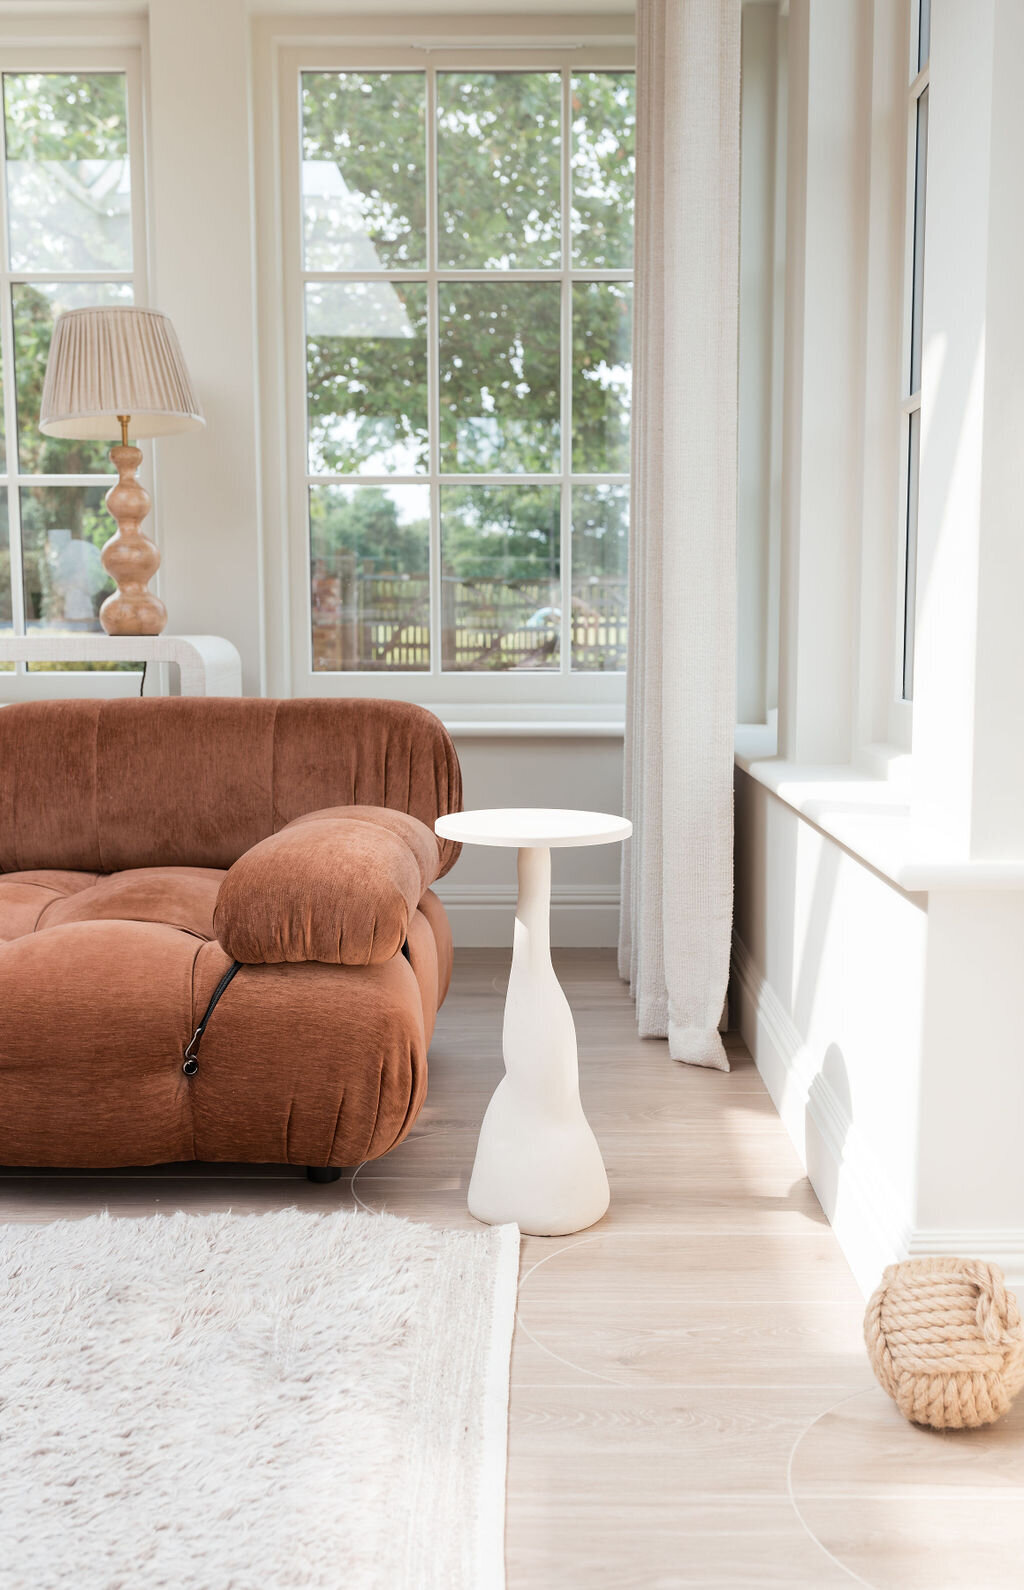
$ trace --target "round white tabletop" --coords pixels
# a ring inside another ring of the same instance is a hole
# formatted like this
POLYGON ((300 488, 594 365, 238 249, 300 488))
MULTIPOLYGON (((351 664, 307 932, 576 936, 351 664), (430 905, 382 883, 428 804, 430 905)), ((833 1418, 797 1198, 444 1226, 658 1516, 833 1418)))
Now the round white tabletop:
POLYGON ((562 847, 592 845, 620 842, 629 837, 632 831, 631 821, 619 816, 586 811, 534 808, 476 810, 450 814, 435 820, 435 831, 440 837, 463 843, 505 847, 562 847))

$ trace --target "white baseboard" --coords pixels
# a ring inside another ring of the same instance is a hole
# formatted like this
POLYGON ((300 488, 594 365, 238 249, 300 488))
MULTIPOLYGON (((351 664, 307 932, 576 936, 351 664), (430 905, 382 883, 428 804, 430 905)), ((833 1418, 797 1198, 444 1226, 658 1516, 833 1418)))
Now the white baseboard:
POLYGON ((821 1069, 821 1057, 811 1052, 773 988, 755 965, 745 945, 734 937, 730 1005, 733 1019, 751 1053, 865 1298, 877 1285, 885 1266, 903 1258, 933 1254, 961 1254, 999 1263, 1012 1287, 1024 1287, 1024 1231, 1005 1230, 914 1228, 887 1175, 821 1069))
POLYGON ((907 1257, 922 1257, 937 1254, 953 1254, 980 1258, 1000 1266, 1011 1288, 1015 1290, 1019 1301, 1024 1302, 1024 1232, 1008 1230, 920 1228, 910 1236, 907 1257))
MULTIPOLYGON (((466 884, 444 879, 433 887, 444 903, 451 922, 456 947, 511 947, 517 891, 515 885, 466 884)), ((619 893, 603 885, 556 885, 552 886, 551 941, 554 947, 612 948, 617 945, 619 916, 619 893)))

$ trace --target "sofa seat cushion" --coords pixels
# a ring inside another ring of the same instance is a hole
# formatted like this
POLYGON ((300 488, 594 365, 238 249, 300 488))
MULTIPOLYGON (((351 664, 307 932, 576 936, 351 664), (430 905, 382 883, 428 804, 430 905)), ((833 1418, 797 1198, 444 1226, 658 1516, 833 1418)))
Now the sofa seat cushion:
POLYGON ((106 1167, 190 1160, 347 1166, 383 1154, 407 1134, 425 1095, 427 1046, 451 964, 451 933, 438 901, 431 895, 409 924, 409 953, 370 967, 244 965, 220 999, 202 1038, 195 1076, 182 1073, 184 1051, 230 961, 218 943, 156 922, 92 919, 25 933, 0 947, 0 1165, 106 1167))
POLYGON ((41 871, 0 874, 0 939, 10 939, 75 923, 118 920, 162 924, 208 940, 213 937, 213 910, 225 873, 220 869, 173 866, 134 869, 105 875, 41 871))
POLYGON ((0 874, 0 940, 12 940, 34 932, 44 912, 54 904, 93 887, 98 877, 97 873, 54 870, 34 870, 0 874))

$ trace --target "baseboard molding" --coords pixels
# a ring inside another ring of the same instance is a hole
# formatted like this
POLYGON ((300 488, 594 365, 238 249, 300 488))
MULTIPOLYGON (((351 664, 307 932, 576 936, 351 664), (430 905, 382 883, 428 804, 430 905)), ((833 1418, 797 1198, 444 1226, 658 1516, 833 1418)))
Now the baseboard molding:
MULTIPOLYGON (((456 946, 511 947, 517 890, 515 885, 471 884, 442 880, 434 887, 449 914, 456 946)), ((619 892, 604 885, 556 885, 552 887, 551 940, 554 947, 612 948, 617 945, 619 918, 619 892)))
POLYGON ((980 1228, 956 1229, 920 1228, 910 1236, 907 1257, 922 1257, 941 1254, 953 1254, 984 1259, 999 1266, 1004 1272, 1009 1284, 1017 1293, 1020 1300, 1024 1303, 1024 1231, 993 1230, 980 1228))
POLYGON ((1024 1231, 1005 1230, 914 1228, 896 1191, 841 1100, 821 1072, 820 1057, 811 1052, 776 993, 754 963, 744 943, 734 936, 730 1000, 731 1014, 753 1058, 865 1297, 874 1289, 886 1265, 908 1257, 955 1253, 999 1263, 1012 1287, 1024 1287, 1024 1231))

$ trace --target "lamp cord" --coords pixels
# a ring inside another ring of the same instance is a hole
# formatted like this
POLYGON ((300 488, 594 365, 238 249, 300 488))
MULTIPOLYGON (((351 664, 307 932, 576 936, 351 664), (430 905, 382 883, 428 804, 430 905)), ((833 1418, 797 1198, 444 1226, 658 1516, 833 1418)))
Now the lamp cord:
POLYGON ((141 698, 144 694, 144 690, 147 670, 147 663, 144 659, 142 666, 142 671, 140 679, 139 695, 141 698))

